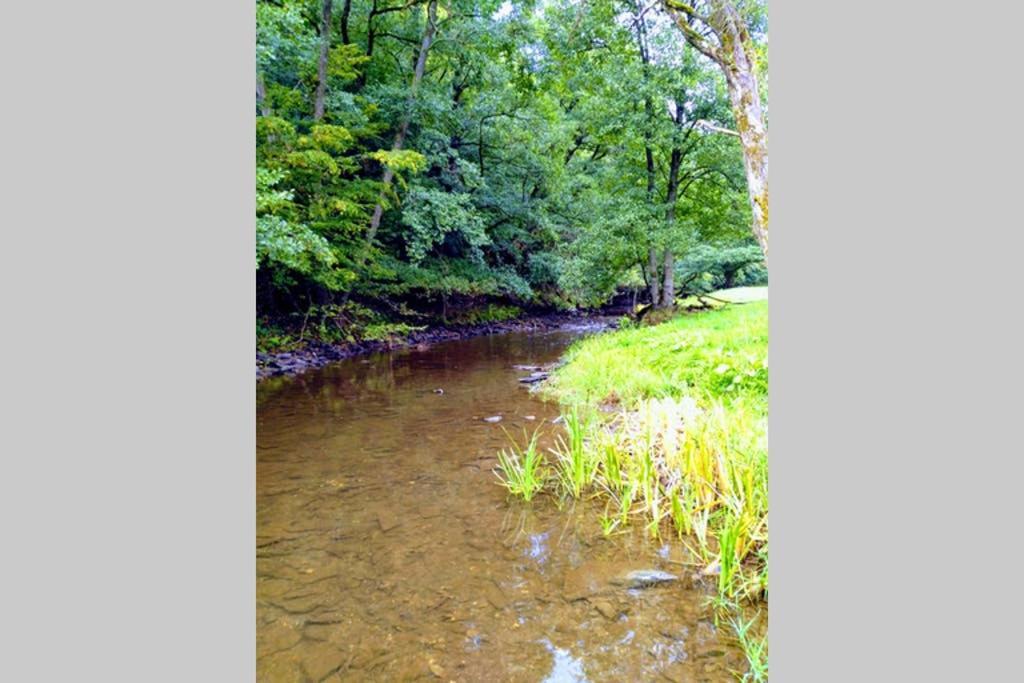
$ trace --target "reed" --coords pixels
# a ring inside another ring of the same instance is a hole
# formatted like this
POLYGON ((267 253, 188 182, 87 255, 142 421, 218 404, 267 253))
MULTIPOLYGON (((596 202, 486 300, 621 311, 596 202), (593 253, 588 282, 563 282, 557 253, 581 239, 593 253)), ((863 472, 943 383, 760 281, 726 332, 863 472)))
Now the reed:
POLYGON ((556 446, 550 450, 555 457, 557 479, 562 490, 569 497, 580 498, 584 491, 593 484, 597 469, 598 459, 592 451, 586 447, 585 441, 587 426, 581 417, 579 409, 575 407, 562 414, 566 434, 557 436, 556 446))
POLYGON ((525 446, 521 447, 511 435, 505 432, 511 442, 510 448, 501 450, 498 454, 498 468, 494 471, 500 482, 511 494, 519 497, 528 502, 543 489, 547 475, 543 457, 538 446, 541 430, 539 426, 530 437, 526 438, 526 432, 524 428, 525 446))

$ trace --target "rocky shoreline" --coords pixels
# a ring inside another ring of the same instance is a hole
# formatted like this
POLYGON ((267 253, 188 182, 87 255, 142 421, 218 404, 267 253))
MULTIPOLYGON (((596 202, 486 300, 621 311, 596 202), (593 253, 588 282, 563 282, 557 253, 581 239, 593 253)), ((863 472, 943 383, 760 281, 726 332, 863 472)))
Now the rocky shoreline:
POLYGON ((446 341, 465 339, 478 336, 514 332, 542 332, 578 326, 585 326, 596 329, 614 327, 616 318, 607 315, 569 314, 551 314, 541 316, 477 325, 451 328, 439 327, 415 332, 399 340, 334 345, 316 341, 306 342, 302 348, 286 352, 256 354, 256 373, 257 381, 270 377, 298 375, 306 371, 322 367, 329 363, 360 355, 446 341))

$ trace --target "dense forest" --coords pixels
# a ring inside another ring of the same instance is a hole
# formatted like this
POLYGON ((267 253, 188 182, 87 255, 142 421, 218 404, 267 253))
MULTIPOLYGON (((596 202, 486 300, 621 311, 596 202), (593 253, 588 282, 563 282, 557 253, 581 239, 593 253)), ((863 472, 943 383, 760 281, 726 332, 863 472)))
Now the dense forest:
POLYGON ((746 2, 677 3, 636 0, 448 0, 260 0, 257 5, 257 305, 260 343, 264 348, 303 336, 338 342, 386 338, 426 324, 456 325, 517 317, 527 312, 597 307, 619 294, 624 301, 664 307, 691 293, 766 282, 767 226, 766 146, 766 21, 763 4, 746 2))

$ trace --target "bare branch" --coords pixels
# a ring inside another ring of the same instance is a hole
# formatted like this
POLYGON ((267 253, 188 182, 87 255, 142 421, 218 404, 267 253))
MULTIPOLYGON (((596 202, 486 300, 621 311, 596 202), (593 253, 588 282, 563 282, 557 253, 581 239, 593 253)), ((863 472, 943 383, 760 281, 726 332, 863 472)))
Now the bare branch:
POLYGON ((741 137, 738 132, 716 125, 706 120, 702 119, 694 122, 703 129, 715 132, 726 134, 737 137, 741 137))

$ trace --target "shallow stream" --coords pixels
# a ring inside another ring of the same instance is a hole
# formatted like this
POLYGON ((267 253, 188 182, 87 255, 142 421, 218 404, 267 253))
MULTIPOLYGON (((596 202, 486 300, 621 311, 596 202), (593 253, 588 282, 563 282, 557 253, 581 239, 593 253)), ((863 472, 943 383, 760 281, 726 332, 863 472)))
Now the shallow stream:
POLYGON ((648 538, 639 527, 605 538, 599 522, 602 509, 585 502, 560 509, 545 495, 528 505, 508 498, 494 474, 496 452, 510 443, 503 428, 523 442, 523 431, 541 427, 550 437, 558 408, 531 395, 514 365, 546 364, 557 359, 573 339, 591 330, 584 327, 545 333, 496 335, 346 360, 294 378, 267 379, 257 388, 257 675, 259 681, 734 681, 732 670, 744 670, 742 655, 715 623, 706 601, 714 590, 693 575, 677 540, 648 538), (639 590, 613 584, 612 580, 637 569, 668 571, 680 580, 639 590))

